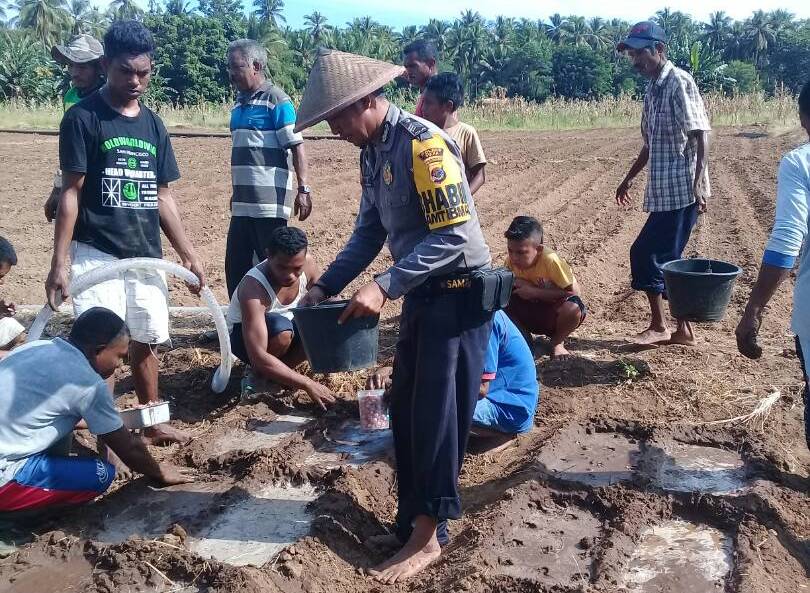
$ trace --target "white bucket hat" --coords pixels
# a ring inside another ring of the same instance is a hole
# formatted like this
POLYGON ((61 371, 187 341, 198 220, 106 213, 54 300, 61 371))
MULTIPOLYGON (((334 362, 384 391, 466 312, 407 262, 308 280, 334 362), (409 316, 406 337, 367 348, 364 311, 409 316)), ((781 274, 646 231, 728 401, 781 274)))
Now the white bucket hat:
POLYGON ((100 59, 104 53, 102 44, 89 34, 82 34, 72 38, 67 45, 56 45, 52 47, 51 54, 54 60, 63 65, 87 63, 100 59))
POLYGON ((332 116, 363 97, 372 93, 403 74, 404 67, 363 56, 323 48, 319 48, 316 58, 310 73, 298 111, 295 132, 299 132, 332 116))

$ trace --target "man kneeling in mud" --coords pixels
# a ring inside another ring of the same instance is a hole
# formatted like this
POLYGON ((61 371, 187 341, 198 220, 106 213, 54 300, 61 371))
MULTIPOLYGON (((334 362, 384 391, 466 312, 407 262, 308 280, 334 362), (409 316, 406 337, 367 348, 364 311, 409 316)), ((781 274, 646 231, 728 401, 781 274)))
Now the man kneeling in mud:
MULTIPOLYGON (((493 436, 514 435, 527 432, 532 428, 535 411, 538 403, 540 387, 532 354, 520 331, 503 311, 497 311, 492 318, 492 328, 487 347, 479 397, 474 410, 472 433, 481 436, 493 436)), ((366 389, 390 389, 392 367, 383 367, 367 378, 366 389)))
POLYGON ((308 239, 301 229, 293 227, 278 227, 269 234, 266 246, 266 259, 251 269, 237 286, 230 304, 227 318, 231 331, 231 342, 234 355, 247 364, 242 384, 242 400, 249 401, 255 392, 260 391, 264 379, 279 385, 303 390, 322 408, 336 400, 327 387, 295 371, 294 367, 304 360, 304 354, 297 336, 292 311, 303 296, 320 278, 321 272, 308 253, 308 239))
POLYGON ((115 478, 116 468, 99 457, 69 457, 73 429, 83 420, 91 432, 128 467, 165 485, 179 484, 192 480, 185 469, 155 461, 142 439, 134 436, 124 427, 105 380, 114 374, 127 354, 130 340, 127 325, 116 313, 101 307, 92 307, 77 318, 67 339, 40 340, 21 346, 0 362, 0 389, 6 404, 0 407, 0 512, 38 512, 56 507, 86 503, 105 492, 115 478))

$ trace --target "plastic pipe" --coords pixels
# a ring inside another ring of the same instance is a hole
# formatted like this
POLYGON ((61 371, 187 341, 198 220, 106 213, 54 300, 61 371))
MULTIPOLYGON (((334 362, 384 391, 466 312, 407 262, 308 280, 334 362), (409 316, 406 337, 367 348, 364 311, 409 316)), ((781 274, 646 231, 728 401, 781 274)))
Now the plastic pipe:
MULTIPOLYGON (((113 279, 125 271, 138 269, 162 271, 178 277, 190 285, 199 286, 199 281, 193 273, 176 263, 154 258, 131 258, 117 261, 91 270, 73 279, 70 286, 70 293, 75 295, 96 284, 113 279)), ((221 362, 212 379, 211 388, 215 393, 222 393, 226 388, 230 378, 232 363, 230 339, 224 315, 211 290, 206 286, 201 291, 200 295, 213 317, 219 339, 221 358, 221 362)), ((40 311, 28 331, 27 341, 39 340, 53 311, 47 303, 40 311)))

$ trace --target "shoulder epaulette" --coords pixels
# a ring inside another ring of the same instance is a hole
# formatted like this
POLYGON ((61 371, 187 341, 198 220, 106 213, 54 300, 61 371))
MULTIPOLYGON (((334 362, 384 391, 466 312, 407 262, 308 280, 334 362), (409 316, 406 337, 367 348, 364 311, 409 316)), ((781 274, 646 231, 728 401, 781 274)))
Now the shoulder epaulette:
POLYGON ((432 137, 433 134, 430 131, 427 126, 412 118, 404 118, 399 121, 399 123, 413 138, 421 140, 426 140, 432 137))

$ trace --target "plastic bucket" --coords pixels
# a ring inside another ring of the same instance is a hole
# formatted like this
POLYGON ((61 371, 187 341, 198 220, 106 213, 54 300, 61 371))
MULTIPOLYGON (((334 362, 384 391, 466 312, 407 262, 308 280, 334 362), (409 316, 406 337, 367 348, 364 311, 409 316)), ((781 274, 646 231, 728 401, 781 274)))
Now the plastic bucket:
POLYGON ((384 397, 384 390, 380 389, 373 390, 361 390, 357 393, 361 428, 365 430, 383 430, 389 428, 389 419, 384 397))
POLYGON ((295 323, 312 370, 319 373, 343 372, 368 368, 376 364, 378 352, 379 324, 379 315, 352 319, 339 326, 337 321, 349 301, 344 300, 324 303, 314 307, 301 307, 293 309, 295 323))
POLYGON ((742 270, 739 266, 723 261, 697 258, 674 260, 661 265, 671 312, 676 319, 700 322, 715 322, 723 319, 731 296, 734 283, 742 270))

